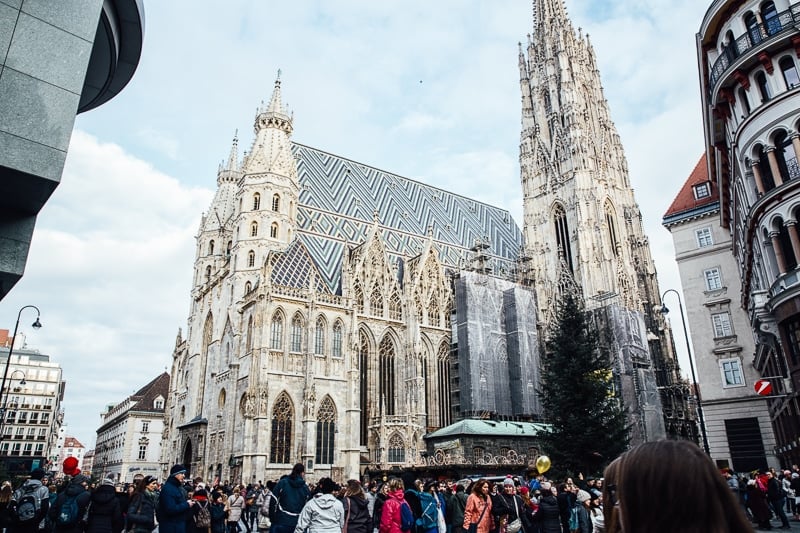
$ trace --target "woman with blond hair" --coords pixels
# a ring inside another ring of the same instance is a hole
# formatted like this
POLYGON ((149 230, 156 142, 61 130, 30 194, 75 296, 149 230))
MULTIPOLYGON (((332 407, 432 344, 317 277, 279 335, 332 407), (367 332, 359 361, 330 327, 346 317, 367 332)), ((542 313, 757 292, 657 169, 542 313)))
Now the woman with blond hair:
POLYGON ((744 515, 734 495, 710 458, 695 444, 689 441, 661 440, 642 444, 623 454, 606 469, 604 495, 606 518, 606 531, 610 533, 753 533, 753 528, 744 515))
POLYGON ((404 484, 401 478, 391 478, 388 482, 388 491, 387 498, 381 509, 381 515, 379 533, 400 533, 407 530, 403 530, 403 506, 405 506, 407 513, 411 513, 410 508, 404 497, 404 484))
POLYGON ((469 533, 489 533, 493 528, 493 521, 491 512, 492 506, 492 501, 489 495, 490 489, 489 482, 483 478, 473 484, 472 491, 468 498, 464 513, 463 529, 469 533))
POLYGON ((347 481, 342 498, 341 498, 345 514, 345 524, 343 529, 343 533, 372 533, 372 520, 369 511, 367 499, 361 484, 359 481, 352 479, 347 481))

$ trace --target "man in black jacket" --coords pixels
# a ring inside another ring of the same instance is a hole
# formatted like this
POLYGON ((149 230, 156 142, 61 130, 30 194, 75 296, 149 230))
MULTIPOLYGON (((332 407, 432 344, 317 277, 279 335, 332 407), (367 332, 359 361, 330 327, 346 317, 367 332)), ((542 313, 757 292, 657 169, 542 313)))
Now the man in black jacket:
POLYGON ((50 509, 48 515, 54 526, 54 533, 83 533, 86 522, 86 512, 92 496, 87 489, 89 479, 80 473, 71 479, 65 490, 58 495, 53 505, 50 509))

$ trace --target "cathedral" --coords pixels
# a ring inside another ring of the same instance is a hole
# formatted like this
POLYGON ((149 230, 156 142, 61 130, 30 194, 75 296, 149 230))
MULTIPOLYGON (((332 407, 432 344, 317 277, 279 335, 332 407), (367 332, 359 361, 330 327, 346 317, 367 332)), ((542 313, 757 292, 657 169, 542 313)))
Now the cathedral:
POLYGON ((312 477, 358 478, 366 471, 385 471, 414 464, 425 452, 424 435, 466 418, 545 421, 537 394, 542 343, 560 296, 567 290, 581 294, 604 332, 603 342, 613 355, 615 389, 630 415, 634 443, 668 435, 695 438, 686 385, 680 378, 669 329, 657 311, 660 301, 655 271, 629 179, 624 154, 603 94, 590 40, 574 30, 561 0, 534 0, 534 30, 519 57, 522 110, 520 160, 524 218, 521 230, 508 211, 291 141, 294 115, 283 106, 281 80, 276 80, 270 101, 256 113, 252 146, 240 157, 237 137, 217 173, 217 191, 198 228, 188 328, 176 338, 165 426, 162 465, 181 462, 206 480, 275 480, 300 461, 312 477))

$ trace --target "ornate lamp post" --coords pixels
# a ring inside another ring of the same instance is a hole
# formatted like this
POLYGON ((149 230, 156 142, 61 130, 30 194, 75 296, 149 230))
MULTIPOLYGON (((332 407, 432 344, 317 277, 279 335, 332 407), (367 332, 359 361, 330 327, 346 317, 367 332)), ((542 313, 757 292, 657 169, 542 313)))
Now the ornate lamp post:
POLYGON ((0 440, 3 440, 3 427, 5 423, 7 402, 10 391, 6 389, 6 384, 8 377, 9 367, 17 335, 22 312, 28 308, 36 309, 37 316, 32 326, 36 330, 42 327, 40 320, 40 310, 35 305, 26 305, 19 310, 9 350, 5 364, 2 381, 0 384, 0 395, 4 394, 0 402, 1 407, 0 410, 0 440))
POLYGON ((671 292, 675 294, 678 299, 679 304, 679 308, 689 361, 693 387, 695 392, 697 411, 703 443, 703 447, 706 454, 710 456, 710 452, 702 407, 702 402, 700 393, 696 378, 694 363, 682 303, 680 295, 675 289, 667 289, 662 296, 662 304, 661 311, 662 315, 667 315, 669 310, 663 302, 666 295, 671 292))

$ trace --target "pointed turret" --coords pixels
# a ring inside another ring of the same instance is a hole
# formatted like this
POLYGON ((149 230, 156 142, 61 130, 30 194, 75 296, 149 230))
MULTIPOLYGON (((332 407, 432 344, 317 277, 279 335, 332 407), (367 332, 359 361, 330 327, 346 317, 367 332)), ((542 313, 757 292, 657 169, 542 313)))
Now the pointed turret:
POLYGON ((281 86, 280 72, 275 82, 271 99, 266 107, 262 106, 257 112, 254 124, 254 131, 256 135, 251 149, 243 165, 243 173, 248 174, 257 174, 270 173, 282 175, 297 180, 294 158, 291 151, 290 139, 293 129, 293 117, 281 102, 281 86))
POLYGON ((218 172, 217 184, 220 185, 224 182, 230 182, 235 183, 241 176, 238 155, 238 129, 235 133, 232 143, 230 154, 226 163, 220 165, 218 172))

